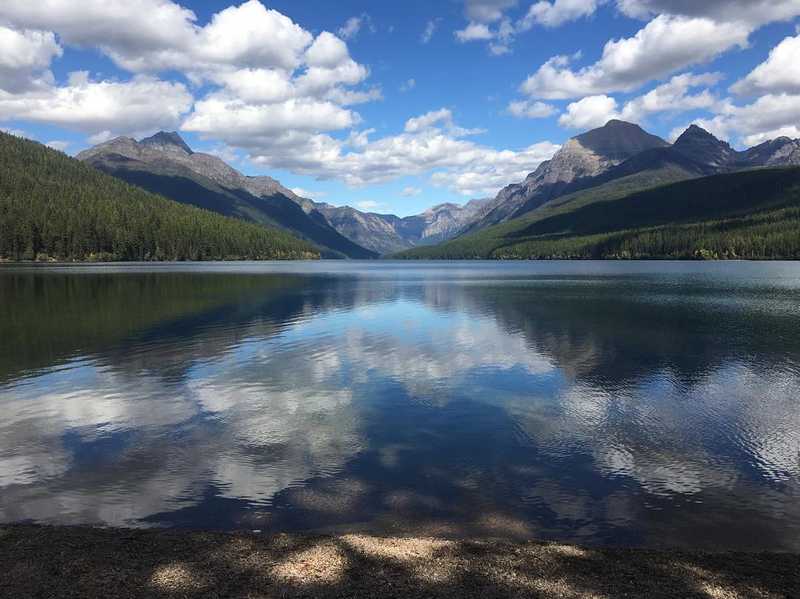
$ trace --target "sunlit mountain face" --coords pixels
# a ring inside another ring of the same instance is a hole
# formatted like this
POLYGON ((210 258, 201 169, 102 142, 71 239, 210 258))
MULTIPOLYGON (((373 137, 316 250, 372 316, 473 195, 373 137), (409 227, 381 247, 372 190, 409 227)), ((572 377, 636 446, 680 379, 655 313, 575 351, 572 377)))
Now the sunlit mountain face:
POLYGON ((480 264, 410 265, 318 264, 112 268, 17 268, 0 271, 0 335, 5 341, 0 358, 0 520, 266 530, 331 530, 336 528, 558 539, 597 544, 798 549, 800 473, 800 316, 800 269, 790 264, 566 263, 493 265, 480 264))

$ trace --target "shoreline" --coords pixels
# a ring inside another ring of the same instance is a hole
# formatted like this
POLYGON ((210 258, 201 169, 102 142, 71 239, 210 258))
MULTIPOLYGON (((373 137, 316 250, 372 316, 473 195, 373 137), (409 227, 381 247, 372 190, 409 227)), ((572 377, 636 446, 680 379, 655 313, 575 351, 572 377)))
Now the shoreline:
POLYGON ((326 535, 209 532, 172 529, 131 529, 16 524, 0 526, 0 596, 7 597, 326 597, 559 597, 571 598, 628 597, 672 598, 697 597, 726 599, 738 597, 773 598, 800 597, 800 554, 782 553, 696 552, 690 551, 584 547, 562 543, 367 535, 358 533, 326 535))

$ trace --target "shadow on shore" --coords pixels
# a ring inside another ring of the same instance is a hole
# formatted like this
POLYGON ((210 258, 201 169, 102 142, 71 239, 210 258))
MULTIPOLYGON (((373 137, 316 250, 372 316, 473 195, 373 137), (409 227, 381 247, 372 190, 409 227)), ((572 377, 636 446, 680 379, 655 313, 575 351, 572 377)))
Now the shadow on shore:
POLYGON ((590 598, 609 597, 689 598, 788 598, 800 596, 800 556, 791 554, 701 553, 582 548, 572 545, 494 541, 463 541, 418 537, 380 537, 352 534, 325 536, 238 534, 66 527, 8 526, 0 529, 0 597, 249 597, 537 597, 590 598))

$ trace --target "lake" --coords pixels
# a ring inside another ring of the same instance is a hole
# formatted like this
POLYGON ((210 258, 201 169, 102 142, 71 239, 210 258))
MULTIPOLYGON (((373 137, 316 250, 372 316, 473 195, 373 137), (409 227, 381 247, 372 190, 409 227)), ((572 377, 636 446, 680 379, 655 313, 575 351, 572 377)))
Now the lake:
POLYGON ((596 545, 675 546, 708 549, 800 550, 800 263, 547 262, 527 263, 300 262, 260 263, 0 267, 0 521, 290 531, 349 531, 549 539, 596 545))

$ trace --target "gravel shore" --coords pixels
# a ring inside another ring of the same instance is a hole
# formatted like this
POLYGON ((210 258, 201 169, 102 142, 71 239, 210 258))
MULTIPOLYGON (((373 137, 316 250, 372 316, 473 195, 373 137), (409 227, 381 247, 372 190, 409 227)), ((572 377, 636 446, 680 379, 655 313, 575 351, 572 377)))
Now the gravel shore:
POLYGON ((0 528, 0 597, 39 597, 158 597, 245 597, 249 598, 318 597, 480 597, 641 598, 800 598, 800 555, 787 554, 705 553, 585 548, 565 544, 409 537, 382 537, 353 534, 326 536, 244 533, 233 534, 171 530, 146 530, 14 525, 0 528))

